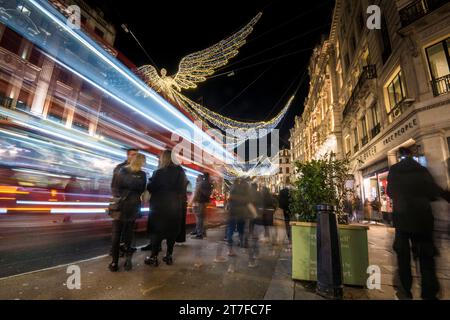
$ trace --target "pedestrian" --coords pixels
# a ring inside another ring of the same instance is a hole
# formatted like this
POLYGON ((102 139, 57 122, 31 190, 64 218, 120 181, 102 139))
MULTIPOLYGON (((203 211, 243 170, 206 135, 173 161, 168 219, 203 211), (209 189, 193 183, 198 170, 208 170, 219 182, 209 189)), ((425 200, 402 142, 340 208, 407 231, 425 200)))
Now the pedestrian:
POLYGON ((120 198, 120 208, 119 206, 120 216, 113 221, 112 254, 112 261, 108 268, 113 272, 117 272, 119 268, 118 264, 121 238, 123 239, 125 247, 124 250, 126 257, 124 268, 128 271, 132 269, 132 256, 134 251, 131 246, 133 238, 133 232, 136 219, 140 213, 141 205, 141 196, 145 190, 147 178, 145 172, 141 170, 145 164, 146 160, 144 155, 138 153, 131 160, 129 165, 122 167, 116 177, 115 185, 117 193, 120 198))
POLYGON ((79 201, 80 199, 81 194, 83 193, 83 189, 80 183, 78 182, 77 177, 73 176, 69 178, 69 180, 65 187, 64 192, 66 202, 67 201, 79 201))
POLYGON ((275 203, 274 198, 267 187, 263 187, 262 192, 262 201, 263 205, 262 214, 262 223, 264 226, 264 241, 266 242, 271 240, 270 237, 270 229, 272 225, 273 227, 273 216, 275 208, 275 203))
POLYGON ((177 243, 181 246, 183 245, 182 244, 186 242, 186 219, 188 203, 188 195, 187 197, 189 186, 190 186, 190 182, 186 180, 186 192, 183 196, 182 198, 181 219, 180 232, 176 239, 176 243, 177 243))
POLYGON ((257 219, 261 219, 262 199, 261 193, 258 190, 258 186, 256 183, 252 183, 250 189, 250 201, 253 205, 256 210, 256 217, 249 217, 248 222, 248 238, 250 243, 248 244, 249 250, 249 262, 248 267, 252 268, 257 266, 256 260, 258 259, 259 253, 258 239, 259 237, 256 226, 257 219))
POLYGON ((160 156, 158 169, 153 174, 149 181, 147 189, 151 193, 150 204, 150 214, 149 219, 151 219, 150 227, 151 241, 152 247, 151 256, 145 258, 145 263, 149 265, 158 266, 158 254, 160 250, 162 240, 166 239, 167 247, 166 256, 162 259, 167 265, 171 265, 173 261, 172 255, 174 246, 176 239, 180 232, 182 220, 182 211, 183 203, 186 198, 187 179, 185 173, 181 166, 175 164, 172 159, 172 150, 164 150, 160 156))
POLYGON ((291 231, 290 222, 291 218, 290 203, 290 192, 289 188, 286 187, 281 190, 279 194, 279 206, 283 211, 285 225, 287 237, 288 237, 289 244, 290 246, 292 242, 291 235, 291 231))
MULTIPOLYGON (((112 177, 111 186, 111 193, 113 197, 120 197, 118 185, 118 176, 121 169, 126 166, 130 165, 131 162, 135 157, 138 154, 139 150, 134 148, 129 148, 131 149, 127 149, 126 153, 127 155, 127 159, 123 162, 119 164, 114 168, 112 177)), ((125 251, 124 239, 119 239, 121 240, 120 251, 122 257, 125 253, 124 249, 125 251)), ((132 247, 132 251, 136 251, 136 248, 132 247)), ((112 251, 111 254, 112 256, 112 251)))
POLYGON ((206 237, 206 229, 207 207, 208 203, 209 205, 211 195, 213 190, 213 186, 210 179, 209 173, 205 172, 201 177, 199 182, 197 184, 195 193, 194 198, 196 210, 196 225, 195 234, 193 234, 195 239, 203 239, 203 237, 206 237))
POLYGON ((194 191, 190 204, 192 208, 193 214, 194 212, 196 222, 194 230, 190 233, 190 235, 195 236, 199 233, 198 229, 201 229, 201 223, 199 215, 199 204, 200 186, 203 178, 202 175, 198 175, 196 179, 195 187, 194 191))
POLYGON ((233 250, 233 238, 234 230, 237 229, 239 236, 239 242, 241 246, 244 244, 244 239, 245 223, 248 216, 248 205, 250 202, 250 194, 249 187, 245 180, 241 178, 236 178, 230 192, 230 197, 228 202, 229 210, 228 233, 227 238, 229 251, 228 256, 235 256, 235 252, 233 250))
POLYGON ((436 274, 435 257, 438 253, 433 240, 434 219, 430 202, 442 197, 448 199, 448 193, 436 184, 429 171, 413 159, 411 151, 403 147, 399 149, 401 161, 391 167, 388 175, 387 194, 393 201, 393 219, 395 231, 394 249, 397 255, 399 276, 404 295, 409 299, 413 298, 411 291, 412 284, 411 263, 411 250, 418 259, 420 264, 421 282, 421 299, 436 299, 439 291, 439 284, 436 274))

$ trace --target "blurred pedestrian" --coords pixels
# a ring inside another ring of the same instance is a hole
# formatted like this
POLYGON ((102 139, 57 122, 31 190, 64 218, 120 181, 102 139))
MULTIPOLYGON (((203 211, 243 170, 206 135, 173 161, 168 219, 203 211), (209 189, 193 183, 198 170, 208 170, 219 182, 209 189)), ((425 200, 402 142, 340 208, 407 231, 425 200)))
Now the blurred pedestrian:
POLYGON ((433 240, 434 219, 430 202, 437 200, 438 196, 448 199, 448 193, 436 184, 429 171, 413 159, 411 151, 406 148, 399 148, 401 161, 391 167, 388 176, 387 193, 392 200, 394 205, 393 216, 395 231, 394 249, 397 255, 399 276, 403 290, 403 294, 409 299, 413 298, 411 291, 412 284, 411 263, 411 249, 415 258, 419 258, 421 278, 421 298, 426 299, 436 299, 439 291, 439 284, 436 274, 435 257, 438 253, 433 240))
MULTIPOLYGON (((120 197, 118 185, 118 176, 121 169, 126 166, 130 165, 131 161, 135 158, 139 151, 140 150, 133 148, 131 148, 126 150, 127 159, 123 162, 119 164, 114 168, 111 183, 111 193, 113 197, 120 197)), ((125 255, 125 250, 124 239, 120 239, 121 245, 120 244, 120 249, 121 255, 125 255)), ((136 251, 136 248, 132 248, 133 251, 136 251)))
POLYGON ((257 183, 252 183, 250 189, 250 201, 253 205, 256 210, 256 217, 250 216, 248 220, 248 234, 246 238, 250 239, 249 240, 248 248, 249 254, 249 262, 248 266, 252 268, 257 266, 256 260, 258 259, 259 253, 259 249, 258 240, 259 236, 258 231, 256 227, 256 223, 257 219, 261 219, 262 199, 261 193, 259 192, 257 183))
POLYGON ((162 260, 170 266, 173 262, 172 254, 176 239, 180 232, 182 221, 182 213, 183 203, 186 198, 187 179, 184 171, 181 166, 175 164, 172 159, 172 150, 164 150, 160 157, 158 170, 154 171, 147 188, 151 195, 150 202, 150 229, 152 249, 151 256, 145 258, 145 263, 149 265, 158 266, 158 254, 160 250, 162 240, 166 239, 167 248, 166 255, 162 260))
POLYGON ((186 180, 186 192, 182 197, 181 219, 180 232, 176 239, 176 243, 177 243, 181 246, 182 244, 186 242, 186 219, 188 204, 188 195, 187 197, 189 186, 190 186, 190 182, 186 180))
POLYGON ((65 187, 64 192, 66 201, 79 201, 81 195, 83 191, 83 189, 80 183, 78 182, 77 177, 73 176, 72 175, 69 180, 65 187))
POLYGON ((200 178, 197 183, 193 201, 196 214, 196 226, 195 230, 192 234, 195 239, 203 239, 206 235, 206 229, 207 205, 209 204, 211 195, 213 190, 213 186, 210 179, 209 173, 205 172, 200 178))
POLYGON ((234 183, 231 189, 228 204, 229 210, 228 233, 227 238, 229 250, 229 256, 233 256, 236 254, 233 250, 233 238, 234 230, 237 229, 239 236, 239 242, 241 246, 244 244, 244 239, 245 223, 248 216, 248 205, 250 202, 250 196, 249 187, 246 181, 241 178, 237 178, 234 183))
POLYGON ((123 239, 125 246, 124 250, 126 257, 124 268, 127 270, 132 270, 132 256, 134 251, 131 246, 135 221, 140 213, 141 205, 141 196, 145 190, 147 178, 145 173, 142 169, 146 161, 145 156, 141 154, 136 154, 129 165, 122 167, 116 177, 116 181, 117 193, 120 198, 120 208, 119 206, 120 215, 113 223, 112 256, 113 260, 109 266, 109 269, 114 272, 119 270, 118 264, 120 247, 120 240, 123 239))
POLYGON ((262 213, 262 223, 264 227, 264 242, 271 241, 271 236, 270 229, 273 225, 273 218, 275 207, 276 207, 274 198, 270 191, 267 187, 263 187, 262 192, 262 202, 263 206, 262 213))
POLYGON ((287 238, 288 236, 289 245, 291 245, 291 231, 290 222, 291 218, 290 203, 290 192, 289 188, 286 187, 281 190, 279 194, 279 206, 283 211, 283 212, 286 231, 287 238))

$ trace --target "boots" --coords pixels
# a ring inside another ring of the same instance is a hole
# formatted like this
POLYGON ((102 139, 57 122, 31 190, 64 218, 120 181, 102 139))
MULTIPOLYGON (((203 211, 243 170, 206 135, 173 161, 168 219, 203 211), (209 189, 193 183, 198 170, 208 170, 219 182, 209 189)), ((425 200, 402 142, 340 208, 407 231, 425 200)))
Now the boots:
POLYGON ((111 272, 117 272, 119 269, 118 263, 116 262, 111 262, 108 267, 111 272))
POLYGON ((130 271, 132 268, 132 258, 133 252, 132 248, 129 248, 126 253, 126 260, 124 264, 124 268, 126 271, 130 271))
POLYGON ((156 267, 159 265, 158 257, 157 256, 153 256, 151 257, 146 257, 144 263, 148 265, 152 265, 156 267))
POLYGON ((172 255, 166 255, 163 259, 164 263, 165 261, 167 265, 171 265, 173 264, 173 260, 172 255))

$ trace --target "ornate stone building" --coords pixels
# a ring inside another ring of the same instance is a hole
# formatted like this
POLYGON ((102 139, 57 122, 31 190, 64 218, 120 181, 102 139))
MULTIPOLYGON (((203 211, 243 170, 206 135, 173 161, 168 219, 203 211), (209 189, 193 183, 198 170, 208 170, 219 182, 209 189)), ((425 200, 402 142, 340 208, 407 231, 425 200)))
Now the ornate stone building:
POLYGON ((292 160, 297 161, 308 161, 322 157, 326 154, 333 152, 339 157, 342 156, 341 135, 341 115, 337 99, 338 96, 336 71, 335 48, 331 38, 324 41, 314 49, 309 65, 310 85, 309 93, 304 105, 304 111, 301 117, 296 117, 295 122, 295 126, 291 131, 291 139, 292 160))
MULTIPOLYGON (((335 66, 331 71, 337 85, 331 92, 335 94, 332 105, 342 116, 336 117, 338 146, 342 146, 341 153, 350 159, 355 193, 375 209, 368 219, 390 219, 392 204, 386 193, 388 171, 391 166, 399 161, 398 150, 401 146, 411 147, 415 153, 416 160, 428 167, 438 183, 445 188, 450 187, 450 23, 450 2, 442 0, 400 0, 394 1, 336 0, 328 47, 333 47, 335 66), (367 9, 371 4, 381 7, 381 29, 369 29, 366 23, 369 16, 367 9)), ((314 131, 314 106, 319 105, 310 101, 318 101, 322 96, 314 81, 318 76, 313 73, 310 92, 305 107, 305 112, 292 131, 291 143, 294 160, 309 160, 315 156, 315 150, 319 149, 309 134, 314 131)), ((445 229, 449 227, 448 205, 441 201, 434 204, 438 227, 445 229)), ((327 76, 327 71, 320 71, 318 75, 327 76)), ((324 141, 319 139, 319 145, 324 146, 324 141)), ((313 62, 317 54, 317 48, 313 55, 313 62)))

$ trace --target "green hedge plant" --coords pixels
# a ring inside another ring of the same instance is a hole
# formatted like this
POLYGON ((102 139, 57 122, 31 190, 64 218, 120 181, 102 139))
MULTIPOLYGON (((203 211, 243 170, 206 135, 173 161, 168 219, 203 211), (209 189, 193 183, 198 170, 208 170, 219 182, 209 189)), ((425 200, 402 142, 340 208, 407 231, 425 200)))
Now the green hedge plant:
POLYGON ((317 215, 315 209, 316 205, 326 204, 335 206, 339 223, 347 223, 348 219, 344 213, 344 201, 351 191, 345 186, 348 180, 349 164, 348 159, 336 159, 335 154, 331 153, 324 156, 323 158, 304 163, 296 161, 295 165, 298 177, 294 184, 294 188, 291 192, 290 211, 297 216, 298 220, 304 222, 317 222, 317 215))

